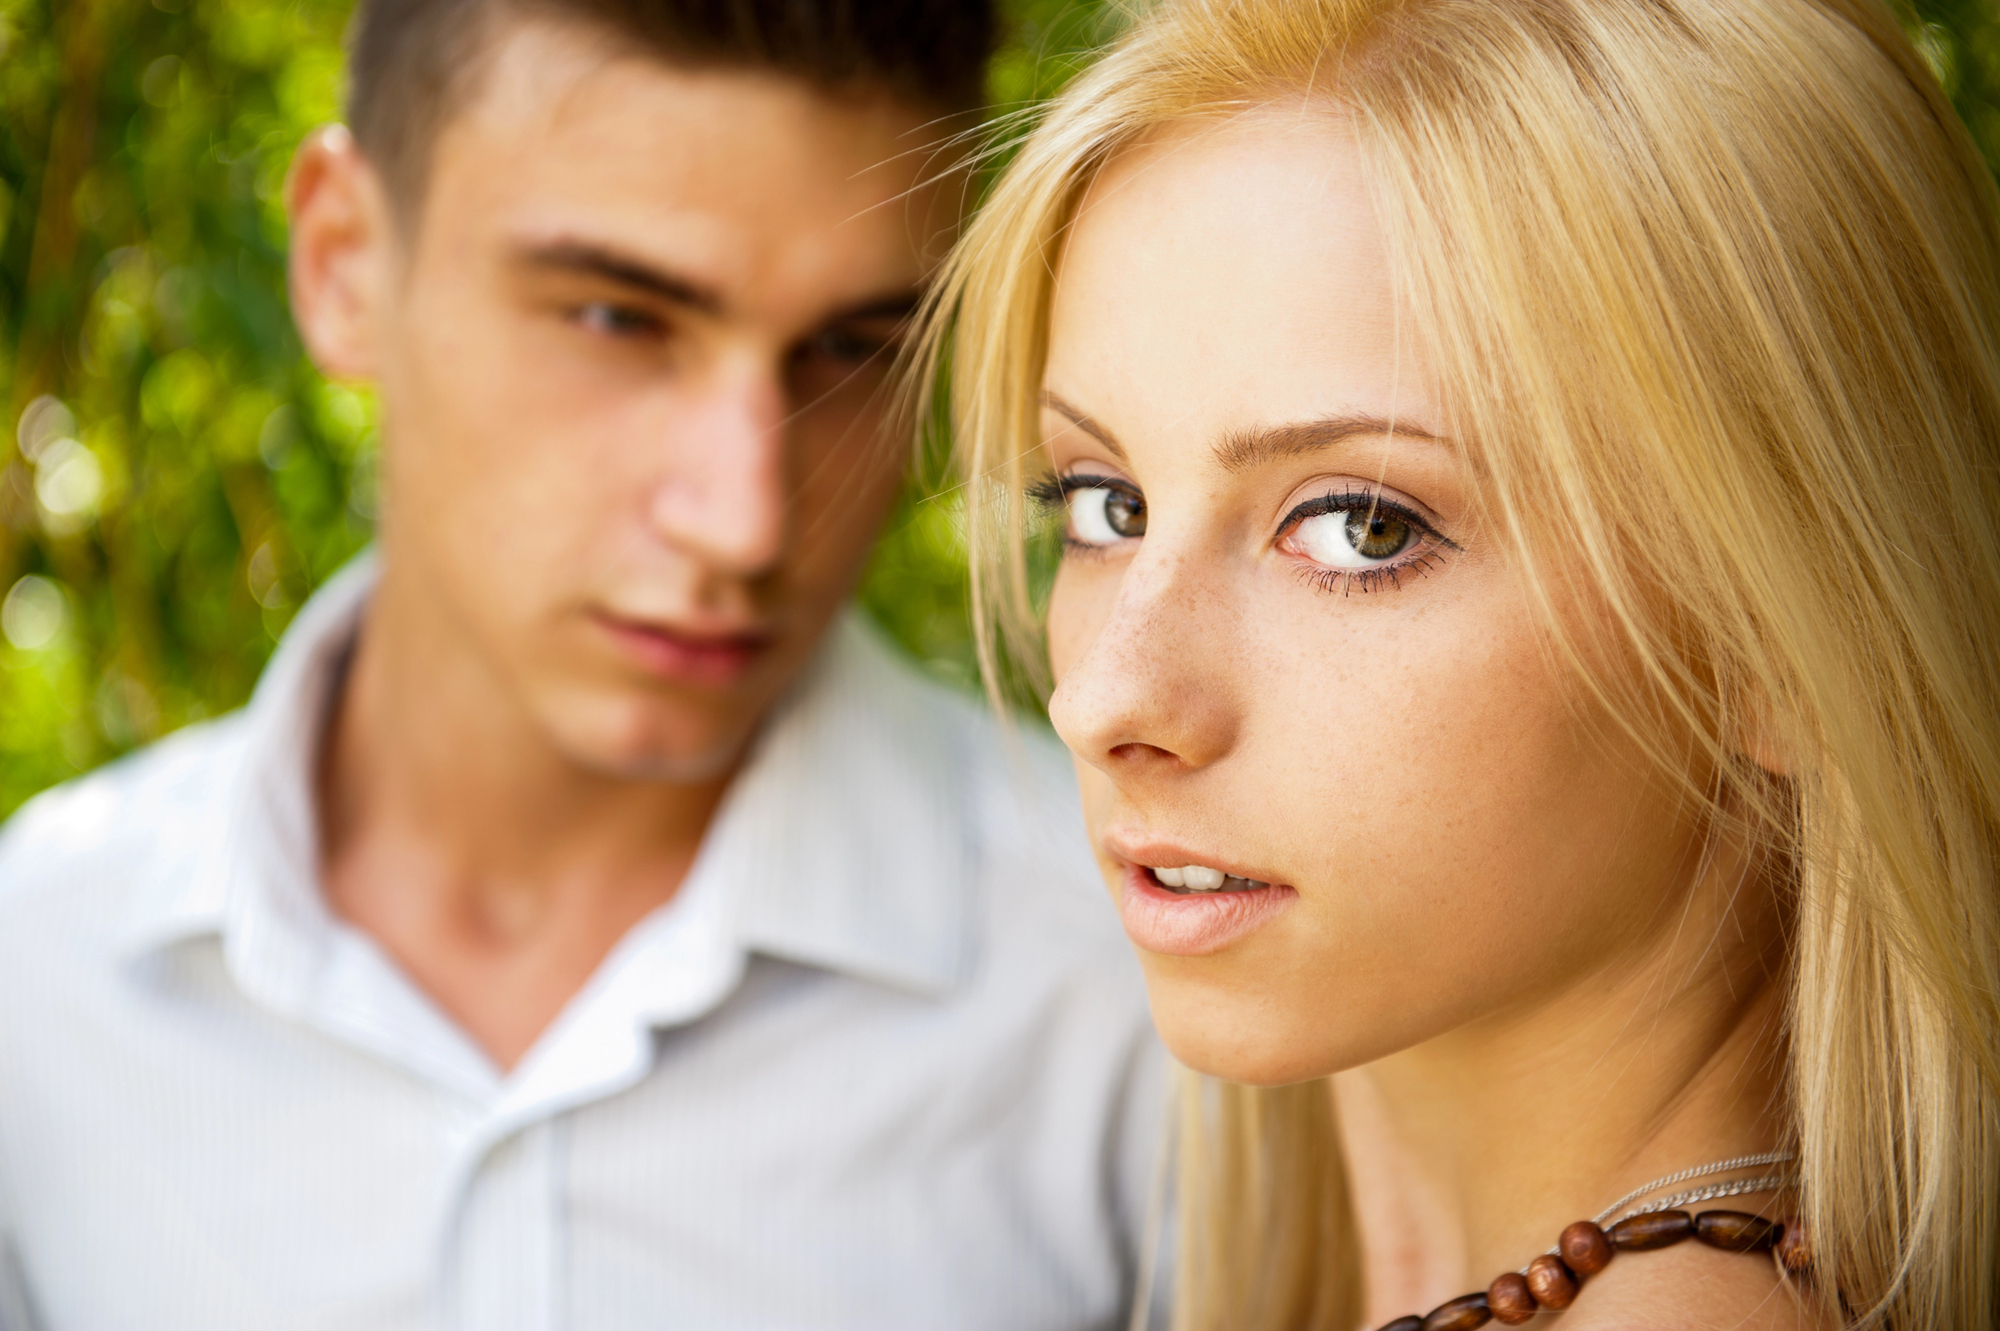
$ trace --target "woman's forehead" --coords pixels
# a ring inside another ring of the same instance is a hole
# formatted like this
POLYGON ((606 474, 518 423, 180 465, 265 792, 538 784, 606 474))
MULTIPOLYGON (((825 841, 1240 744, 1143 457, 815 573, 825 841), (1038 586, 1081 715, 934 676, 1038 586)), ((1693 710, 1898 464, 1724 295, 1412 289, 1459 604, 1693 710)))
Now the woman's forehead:
POLYGON ((1400 421, 1417 434, 1442 432, 1412 312, 1401 307, 1390 263, 1391 245, 1361 152, 1348 126, 1333 117, 1261 113, 1168 126, 1111 161, 1085 194, 1070 231, 1053 293, 1047 378, 1050 389, 1114 431, 1247 439, 1332 420, 1400 421))

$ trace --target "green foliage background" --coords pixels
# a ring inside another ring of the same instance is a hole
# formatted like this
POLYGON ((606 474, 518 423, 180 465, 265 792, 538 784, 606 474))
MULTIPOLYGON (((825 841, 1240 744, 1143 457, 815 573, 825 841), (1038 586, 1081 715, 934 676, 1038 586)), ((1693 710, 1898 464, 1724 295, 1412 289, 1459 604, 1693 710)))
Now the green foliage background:
MULTIPOLYGON (((374 406, 364 395, 325 382, 306 361, 285 309, 281 181, 298 139, 339 110, 340 38, 350 0, 0 0, 0 400, 8 427, 0 440, 0 817, 37 790, 181 725, 240 704, 298 603, 369 538, 374 510, 374 406)), ((914 479, 864 587, 864 601, 913 650, 952 678, 972 682, 964 564, 948 501, 914 479)), ((2000 15, 1993 0, 1909 0, 1911 29, 1993 161, 2000 161, 2000 15)), ((1107 23, 1105 0, 1015 0, 992 83, 1003 107, 1049 95, 1079 66, 1107 23)))

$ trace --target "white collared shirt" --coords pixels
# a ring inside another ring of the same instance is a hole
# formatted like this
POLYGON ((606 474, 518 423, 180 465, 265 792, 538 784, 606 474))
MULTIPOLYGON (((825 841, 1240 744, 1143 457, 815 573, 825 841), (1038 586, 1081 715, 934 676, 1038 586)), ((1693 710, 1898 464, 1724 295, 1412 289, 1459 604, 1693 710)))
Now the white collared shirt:
POLYGON ((853 615, 842 621, 732 787, 679 894, 633 929, 525 1058, 504 1075, 365 935, 329 913, 318 888, 309 767, 330 687, 373 580, 365 563, 338 577, 299 617, 248 707, 35 800, 0 837, 0 1329, 14 1331, 268 1331, 302 1329, 924 1328, 928 1331, 1114 1327, 1131 1299, 1158 1133, 1164 1061, 1149 1028, 1140 981, 1083 843, 1067 761, 1045 737, 1001 734, 978 707, 927 681, 853 615))

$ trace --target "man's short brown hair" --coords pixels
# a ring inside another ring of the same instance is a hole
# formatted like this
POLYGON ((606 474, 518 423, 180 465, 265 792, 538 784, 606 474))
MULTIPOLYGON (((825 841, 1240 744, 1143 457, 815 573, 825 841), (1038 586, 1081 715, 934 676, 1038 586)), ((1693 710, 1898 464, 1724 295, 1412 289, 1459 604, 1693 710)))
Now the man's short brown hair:
POLYGON ((881 93, 943 115, 970 111, 983 104, 985 68, 994 47, 996 21, 992 0, 360 0, 350 30, 347 122, 361 148, 385 178, 400 211, 416 210, 432 142, 476 82, 487 48, 505 22, 536 19, 580 24, 662 60, 691 67, 762 69, 793 76, 835 95, 881 93))

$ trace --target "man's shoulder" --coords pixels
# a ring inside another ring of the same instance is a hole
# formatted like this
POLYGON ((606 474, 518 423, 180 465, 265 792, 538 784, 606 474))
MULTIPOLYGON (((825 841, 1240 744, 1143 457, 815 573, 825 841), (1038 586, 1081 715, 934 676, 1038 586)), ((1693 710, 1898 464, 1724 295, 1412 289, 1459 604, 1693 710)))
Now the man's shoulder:
POLYGON ((1041 718, 1031 715, 1000 715, 988 701, 934 677, 871 627, 876 656, 871 673, 873 705, 894 707, 909 752, 905 760, 934 768, 938 779, 954 781, 963 790, 969 829, 980 849, 1033 860, 1063 876, 1095 878, 1082 824, 1075 775, 1070 755, 1041 718))
POLYGON ((954 779, 962 783, 968 836, 987 900, 987 929, 1035 935, 1031 944, 1049 958, 1064 953, 1078 964, 1099 965, 1107 952, 1128 960, 1129 948, 1098 873, 1083 820, 1075 770, 1070 753, 1039 716, 1018 714, 1001 715, 985 700, 926 676, 915 663, 903 662, 913 705, 922 709, 929 724, 948 735, 954 779))
POLYGON ((0 827, 0 919, 50 906, 87 911, 109 892, 121 895, 136 875, 155 866, 197 834, 242 750, 243 727, 240 715, 190 726, 133 754, 37 795, 0 827))
POLYGON ((1058 877, 1096 883, 1095 867, 1083 821, 1075 771, 1069 752, 1038 717, 1017 715, 1001 717, 982 707, 967 724, 968 753, 967 772, 976 829, 983 844, 1013 860, 1028 862, 1058 877))
POLYGON ((1090 1047, 1149 1086, 1156 1077, 1156 1046, 1139 965, 1099 872, 1083 819, 1074 763, 1069 752, 1042 719, 1031 714, 1000 715, 985 699, 927 675, 922 667, 897 652, 893 664, 876 673, 875 707, 889 711, 901 761, 951 789, 958 814, 971 872, 963 879, 977 960, 967 994, 974 1004, 997 1004, 1036 1032, 1035 1039, 1071 1048, 1090 1047))

